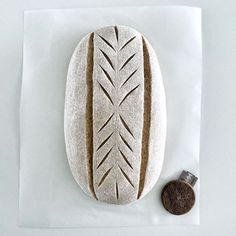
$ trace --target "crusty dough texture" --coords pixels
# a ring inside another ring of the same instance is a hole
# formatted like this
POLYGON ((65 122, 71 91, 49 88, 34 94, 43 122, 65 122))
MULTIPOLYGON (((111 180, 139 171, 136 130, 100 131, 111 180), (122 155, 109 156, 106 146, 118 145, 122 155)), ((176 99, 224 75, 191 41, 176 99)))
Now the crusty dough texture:
POLYGON ((87 194, 98 200, 115 204, 126 204, 141 198, 149 192, 159 177, 163 162, 166 133, 166 112, 164 88, 159 66, 155 53, 147 40, 140 33, 133 29, 125 26, 109 26, 91 33, 83 38, 74 51, 69 67, 66 87, 65 108, 65 140, 68 159, 72 173, 76 181, 87 194))

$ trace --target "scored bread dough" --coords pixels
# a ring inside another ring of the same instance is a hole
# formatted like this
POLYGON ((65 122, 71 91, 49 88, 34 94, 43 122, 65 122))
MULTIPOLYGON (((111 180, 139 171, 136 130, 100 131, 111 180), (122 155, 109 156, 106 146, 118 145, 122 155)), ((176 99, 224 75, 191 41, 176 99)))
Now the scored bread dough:
POLYGON ((79 43, 72 56, 69 67, 66 88, 64 121, 66 150, 71 171, 76 181, 87 194, 100 201, 116 204, 126 204, 141 198, 149 192, 159 177, 163 165, 166 134, 166 108, 164 86, 157 58, 153 49, 145 37, 130 27, 117 25, 102 28, 85 36, 79 43))

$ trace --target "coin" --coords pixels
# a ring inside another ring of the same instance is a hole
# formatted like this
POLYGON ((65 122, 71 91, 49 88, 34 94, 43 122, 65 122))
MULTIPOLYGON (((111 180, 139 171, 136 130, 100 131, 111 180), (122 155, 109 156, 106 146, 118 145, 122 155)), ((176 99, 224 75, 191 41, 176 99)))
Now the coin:
POLYGON ((190 211, 193 206, 195 202, 195 194, 191 185, 183 181, 178 180, 174 180, 166 184, 162 191, 161 197, 163 205, 167 211, 175 215, 182 215, 190 211))

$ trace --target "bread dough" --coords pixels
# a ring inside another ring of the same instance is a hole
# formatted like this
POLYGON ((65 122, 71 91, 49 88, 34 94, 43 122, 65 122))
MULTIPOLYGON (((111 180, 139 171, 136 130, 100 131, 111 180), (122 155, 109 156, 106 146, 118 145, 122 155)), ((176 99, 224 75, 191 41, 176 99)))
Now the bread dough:
POLYGON ((126 204, 141 198, 149 192, 159 177, 163 162, 166 133, 166 111, 164 87, 158 61, 154 51, 145 37, 132 28, 118 25, 99 29, 89 34, 82 39, 76 48, 72 56, 69 67, 67 80, 65 102, 65 140, 68 160, 73 176, 82 189, 89 195, 97 200, 115 204, 126 204))

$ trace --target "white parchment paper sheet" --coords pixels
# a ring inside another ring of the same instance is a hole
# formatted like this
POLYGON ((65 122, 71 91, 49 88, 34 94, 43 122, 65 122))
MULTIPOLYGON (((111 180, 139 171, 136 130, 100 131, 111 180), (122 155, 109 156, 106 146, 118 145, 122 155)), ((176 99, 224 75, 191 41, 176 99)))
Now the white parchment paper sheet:
POLYGON ((195 187, 197 198, 195 206, 188 214, 181 216, 174 216, 165 211, 160 200, 161 189, 167 181, 178 177, 182 170, 186 169, 199 176, 200 103, 201 93, 201 12, 199 8, 181 7, 152 7, 98 8, 88 8, 65 10, 52 10, 26 11, 24 15, 24 41, 23 78, 20 117, 21 123, 20 179, 19 209, 20 225, 32 227, 89 227, 134 226, 168 224, 199 224, 199 180, 195 187), (100 27, 117 24, 131 26, 145 35, 152 45, 158 56, 166 90, 168 119, 167 143, 165 159, 162 173, 154 189, 144 198, 134 203, 123 206, 110 205, 103 203, 97 202, 85 195, 75 182, 70 171, 65 151, 63 127, 64 95, 68 65, 74 49, 84 35, 100 27))

